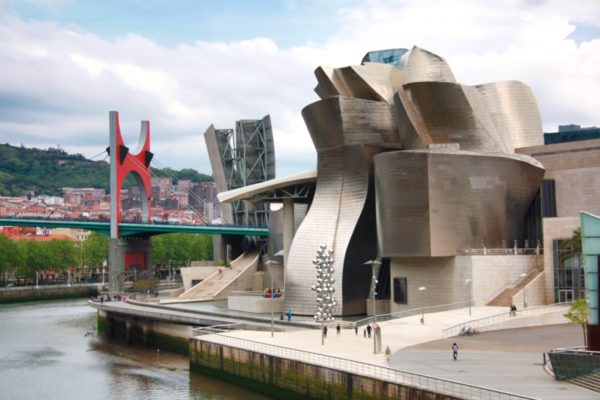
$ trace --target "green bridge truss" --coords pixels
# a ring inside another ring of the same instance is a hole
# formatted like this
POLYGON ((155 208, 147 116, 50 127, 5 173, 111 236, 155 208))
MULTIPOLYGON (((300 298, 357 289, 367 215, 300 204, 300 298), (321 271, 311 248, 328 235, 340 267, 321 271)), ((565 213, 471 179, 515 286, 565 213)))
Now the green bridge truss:
MULTIPOLYGON (((145 236, 149 236, 168 233, 187 233, 210 234, 258 236, 269 236, 271 232, 266 228, 248 226, 216 225, 185 225, 163 224, 125 223, 119 223, 119 229, 121 237, 138 235, 145 236)), ((64 220, 55 220, 43 219, 44 220, 26 219, 0 218, 0 226, 18 226, 79 229, 99 232, 108 236, 110 235, 110 222, 105 222, 64 220)))

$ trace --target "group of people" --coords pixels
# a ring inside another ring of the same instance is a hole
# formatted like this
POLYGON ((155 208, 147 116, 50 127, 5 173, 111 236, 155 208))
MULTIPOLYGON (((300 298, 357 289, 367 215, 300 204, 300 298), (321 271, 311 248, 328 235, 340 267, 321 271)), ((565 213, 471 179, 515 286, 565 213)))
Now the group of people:
POLYGON ((517 314, 517 309, 516 305, 512 304, 510 307, 510 311, 509 316, 516 316, 517 314))
MULTIPOLYGON (((339 323, 336 326, 337 337, 341 335, 341 327, 339 323)), ((323 326, 323 327, 323 333, 324 337, 328 337, 327 336, 328 329, 326 325, 323 326)))
MULTIPOLYGON (((100 295, 99 298, 100 303, 114 301, 126 301, 128 297, 124 294, 117 294, 112 297, 108 294, 104 295, 100 295)), ((132 297, 135 298, 135 294, 133 294, 132 297)))
POLYGON ((282 293, 280 289, 278 287, 277 289, 273 288, 265 288, 263 292, 263 297, 268 298, 278 298, 282 296, 282 293))
MULTIPOLYGON (((287 317, 287 321, 290 322, 293 315, 293 314, 291 310, 292 309, 288 309, 287 314, 286 312, 287 317)), ((280 320, 282 321, 284 320, 284 316, 283 311, 280 316, 280 320)), ((276 295, 275 297, 277 297, 276 295)))

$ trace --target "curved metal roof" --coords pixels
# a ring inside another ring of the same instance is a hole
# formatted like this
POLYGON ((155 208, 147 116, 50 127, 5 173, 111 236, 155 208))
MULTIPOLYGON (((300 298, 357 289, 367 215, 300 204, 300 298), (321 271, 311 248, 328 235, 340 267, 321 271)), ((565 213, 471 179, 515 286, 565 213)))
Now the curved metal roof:
POLYGON ((281 193, 291 188, 301 185, 316 183, 317 173, 316 169, 294 174, 283 178, 279 178, 231 190, 225 192, 219 193, 217 197, 220 202, 229 202, 243 200, 255 202, 256 201, 280 201, 286 197, 292 198, 296 196, 292 193, 281 193))

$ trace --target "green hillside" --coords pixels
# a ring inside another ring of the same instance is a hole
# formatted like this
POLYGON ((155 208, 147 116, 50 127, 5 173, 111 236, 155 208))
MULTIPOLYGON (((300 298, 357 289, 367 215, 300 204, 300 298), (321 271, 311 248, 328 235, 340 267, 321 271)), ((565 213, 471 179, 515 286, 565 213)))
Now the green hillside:
MULTIPOLYGON (((34 148, 17 147, 6 144, 0 144, 0 195, 7 196, 20 196, 32 190, 37 195, 62 195, 62 187, 91 187, 104 189, 109 193, 109 164, 104 161, 90 161, 80 154, 68 154, 64 150, 51 148, 46 150, 34 148)), ((212 181, 212 177, 198 172, 192 169, 184 169, 180 170, 152 168, 152 174, 162 177, 173 176, 177 179, 190 179, 194 182, 212 181)))

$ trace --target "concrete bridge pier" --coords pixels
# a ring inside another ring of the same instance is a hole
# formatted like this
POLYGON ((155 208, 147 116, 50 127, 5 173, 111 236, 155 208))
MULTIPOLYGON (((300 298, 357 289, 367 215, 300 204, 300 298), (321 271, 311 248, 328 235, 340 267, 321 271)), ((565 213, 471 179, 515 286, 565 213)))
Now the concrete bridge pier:
POLYGON ((117 239, 109 239, 109 260, 108 264, 109 274, 109 292, 123 292, 126 280, 131 277, 135 280, 143 276, 150 277, 154 275, 154 269, 152 265, 152 245, 149 238, 127 237, 117 239))

